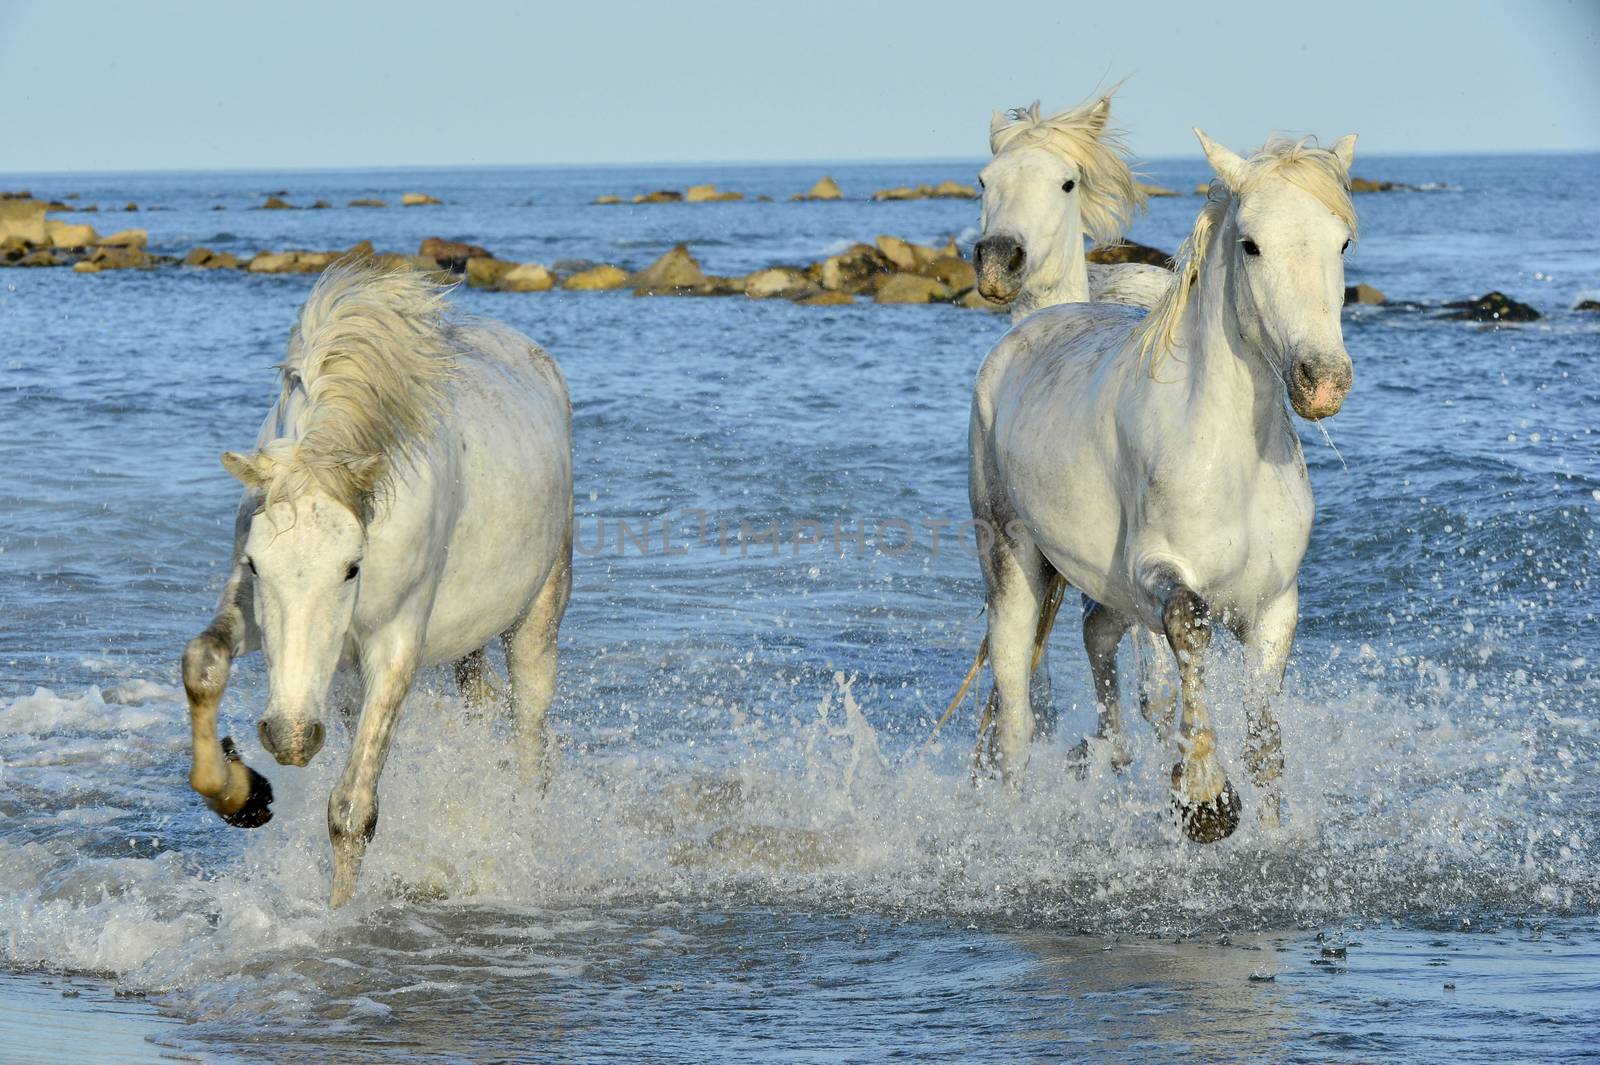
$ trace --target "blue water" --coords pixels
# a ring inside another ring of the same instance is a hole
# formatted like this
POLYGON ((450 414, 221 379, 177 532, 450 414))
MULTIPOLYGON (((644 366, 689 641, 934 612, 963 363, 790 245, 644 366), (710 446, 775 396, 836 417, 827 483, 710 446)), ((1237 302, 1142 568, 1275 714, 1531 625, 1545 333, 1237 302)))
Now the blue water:
MULTIPOLYGON (((215 456, 251 442, 307 278, 194 271, 0 274, 0 966, 101 978, 172 1019, 160 1042, 209 1059, 424 1060, 1042 1059, 1489 1060, 1579 1057, 1600 1042, 1600 651, 1595 600, 1600 499, 1600 317, 1567 310, 1600 290, 1600 157, 1362 158, 1358 173, 1435 188, 1365 196, 1348 278, 1426 306, 1499 288, 1545 312, 1541 322, 1503 329, 1436 319, 1430 309, 1352 307, 1344 319, 1357 385, 1328 434, 1301 426, 1319 506, 1282 717, 1289 828, 1268 839, 1251 826, 1210 849, 1183 843, 1167 817, 1163 751, 1139 723, 1131 771, 1074 776, 1066 755, 1093 718, 1088 676, 1067 625, 1051 656, 1062 727, 1035 755, 1023 800, 970 790, 964 770, 975 722, 964 714, 925 758, 919 747, 982 638, 978 567, 948 542, 933 552, 926 522, 965 519, 965 434, 972 375, 1006 318, 952 307, 800 307, 782 302, 459 291, 460 308, 509 320, 558 356, 574 394, 580 545, 606 547, 578 558, 553 721, 563 750, 549 795, 535 798, 498 771, 498 727, 465 719, 446 672, 426 676, 409 705, 382 787, 383 819, 355 903, 328 914, 325 798, 341 764, 341 736, 306 770, 272 766, 277 818, 254 834, 224 827, 186 790, 187 726, 175 663, 221 589, 237 492, 215 456), (738 523, 818 523, 823 545, 738 548, 738 523), (874 530, 900 519, 917 530, 910 550, 879 549, 874 530), (617 521, 652 530, 655 551, 616 550, 617 521), (664 517, 687 554, 658 550, 664 517), (862 551, 834 532, 867 527, 862 551)), ((0 185, 101 203, 97 227, 147 226, 156 252, 376 246, 409 252, 428 234, 470 240, 517 260, 646 262, 684 240, 712 274, 809 261, 881 232, 929 242, 974 236, 975 202, 867 203, 880 186, 974 177, 969 164, 5 177, 0 185), (589 200, 704 180, 778 202, 596 208, 589 200), (439 194, 443 208, 344 209, 350 197, 439 194), (827 171, 850 201, 783 203, 827 171), (328 211, 251 211, 276 191, 328 211)), ((1238 650, 1219 640, 1214 700, 1226 758, 1241 758, 1238 650)), ((240 662, 222 713, 249 753, 266 689, 259 661, 240 662)), ((1156 199, 1130 236, 1171 250, 1188 230, 1199 198, 1156 199)), ((1205 176, 1199 162, 1154 162, 1151 179, 1186 191, 1205 176)))

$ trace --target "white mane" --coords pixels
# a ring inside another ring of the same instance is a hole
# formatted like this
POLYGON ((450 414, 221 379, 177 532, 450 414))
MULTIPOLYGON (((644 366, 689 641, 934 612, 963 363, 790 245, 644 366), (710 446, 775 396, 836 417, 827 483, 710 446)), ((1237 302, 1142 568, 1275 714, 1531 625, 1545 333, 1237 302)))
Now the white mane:
POLYGON ((1141 356, 1150 359, 1152 371, 1175 343, 1176 334, 1207 257, 1214 231, 1236 199, 1246 194, 1270 176, 1279 176, 1309 193, 1349 227, 1352 241, 1356 238, 1357 220, 1345 166, 1333 151, 1314 146, 1312 137, 1295 140, 1274 137, 1246 161, 1244 170, 1232 189, 1217 177, 1211 181, 1208 198, 1190 234, 1173 258, 1177 279, 1137 328, 1141 356))
POLYGON ((1143 210, 1147 197, 1127 162, 1122 131, 1107 128, 1110 93, 1048 117, 1041 117, 1039 102, 994 115, 989 134, 992 154, 1038 147, 1053 152, 1077 166, 1080 173, 1080 210, 1084 228, 1098 244, 1117 241, 1130 223, 1135 210, 1143 210))
POLYGON ((434 426, 457 363, 444 320, 447 288, 417 270, 380 267, 369 262, 347 261, 333 265, 322 275, 302 308, 280 368, 281 410, 297 389, 305 398, 285 436, 265 446, 256 457, 266 504, 291 500, 313 484, 364 519, 372 490, 393 457, 404 454, 434 426))

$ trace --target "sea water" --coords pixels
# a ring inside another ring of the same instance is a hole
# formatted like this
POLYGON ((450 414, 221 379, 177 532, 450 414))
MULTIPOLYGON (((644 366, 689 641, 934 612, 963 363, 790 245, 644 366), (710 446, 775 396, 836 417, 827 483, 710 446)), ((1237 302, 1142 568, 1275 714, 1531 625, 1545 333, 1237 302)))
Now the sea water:
MULTIPOLYGON (((27 987, 99 986, 164 1017, 159 1045, 210 1060, 399 1061, 898 1059, 1495 1061, 1583 1056, 1600 1047, 1600 560, 1600 316, 1568 310, 1600 292, 1600 158, 1362 158, 1357 172, 1426 189, 1358 197, 1362 230, 1347 273, 1412 306, 1349 307, 1343 320, 1356 386, 1327 434, 1300 423, 1319 514, 1301 579, 1302 620, 1282 702, 1287 824, 1274 834, 1257 828, 1242 760, 1241 653, 1219 638, 1212 699, 1224 754, 1248 807, 1235 837, 1205 848, 1182 840, 1164 782, 1173 757, 1131 713, 1132 768, 1073 773, 1069 753, 1095 717, 1075 624, 1059 627, 1050 659, 1059 727, 1036 747, 1023 795, 970 786, 971 705, 926 749, 923 744, 983 635, 978 563, 952 533, 965 518, 965 437, 972 376, 1006 317, 946 306, 803 307, 780 301, 457 291, 461 310, 503 318, 546 345, 566 369, 574 402, 579 549, 551 723, 561 743, 547 793, 517 776, 504 722, 467 715, 446 669, 425 673, 407 704, 381 788, 382 819, 353 904, 330 913, 325 804, 350 738, 339 726, 310 768, 276 767, 253 740, 267 688, 258 655, 237 664, 221 716, 277 792, 274 821, 253 833, 222 825, 186 787, 188 724, 176 665, 185 641, 206 624, 227 570, 237 490, 216 455, 251 443, 308 278, 175 269, 82 276, 60 269, 0 273, 0 967, 27 987), (1439 320, 1437 303, 1500 289, 1546 312, 1540 322, 1506 327, 1439 320)), ((13 176, 0 184, 102 205, 98 228, 145 225, 154 251, 415 246, 429 234, 470 241, 516 261, 596 260, 637 268, 683 240, 711 274, 812 261, 883 232, 931 243, 976 236, 972 201, 867 202, 876 187, 974 177, 975 162, 824 166, 13 176), (590 200, 707 180, 748 194, 742 203, 603 207, 590 200), (362 211, 347 199, 435 193, 445 206, 362 211), (825 171, 839 178, 846 203, 788 203, 825 171), (251 210, 276 191, 323 211, 251 210)), ((1189 229, 1199 197, 1158 198, 1130 235, 1171 251, 1189 229)), ((1206 175, 1197 161, 1154 162, 1152 179, 1186 191, 1206 175)))

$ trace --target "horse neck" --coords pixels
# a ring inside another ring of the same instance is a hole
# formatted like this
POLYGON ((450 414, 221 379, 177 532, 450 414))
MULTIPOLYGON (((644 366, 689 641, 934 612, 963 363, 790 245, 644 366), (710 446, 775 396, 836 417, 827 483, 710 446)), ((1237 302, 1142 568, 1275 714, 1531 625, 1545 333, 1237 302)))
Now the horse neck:
POLYGON ((1265 457, 1273 454, 1286 439, 1296 442, 1285 403, 1285 384, 1266 353, 1255 349, 1243 339, 1235 311, 1234 281, 1229 261, 1217 251, 1230 246, 1236 238, 1231 218, 1216 228, 1196 285, 1197 291, 1184 311, 1178 337, 1179 359, 1165 359, 1156 372, 1162 378, 1177 372, 1186 383, 1189 409, 1220 423, 1232 423, 1256 442, 1258 453, 1265 457))
POLYGON ((1050 249, 1048 255, 1030 271, 1028 278, 1012 305, 1012 320, 1017 321, 1040 309, 1066 303, 1089 302, 1090 296, 1087 267, 1081 230, 1074 230, 1050 249))

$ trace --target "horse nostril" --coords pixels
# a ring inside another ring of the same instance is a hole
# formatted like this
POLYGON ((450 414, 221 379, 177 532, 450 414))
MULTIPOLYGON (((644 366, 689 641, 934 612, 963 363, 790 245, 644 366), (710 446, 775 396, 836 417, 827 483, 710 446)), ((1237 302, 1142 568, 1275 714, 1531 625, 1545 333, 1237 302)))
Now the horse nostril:
POLYGON ((1309 393, 1314 392, 1317 382, 1316 374, 1303 362, 1296 364, 1295 372, 1298 384, 1304 392, 1309 393))
POLYGON ((324 725, 320 722, 313 722, 310 729, 310 746, 314 749, 320 749, 324 741, 325 735, 325 730, 324 725))
POLYGON ((1026 253, 1024 247, 1017 244, 1008 260, 1007 267, 1008 272, 1013 273, 1021 272, 1026 260, 1026 253))

